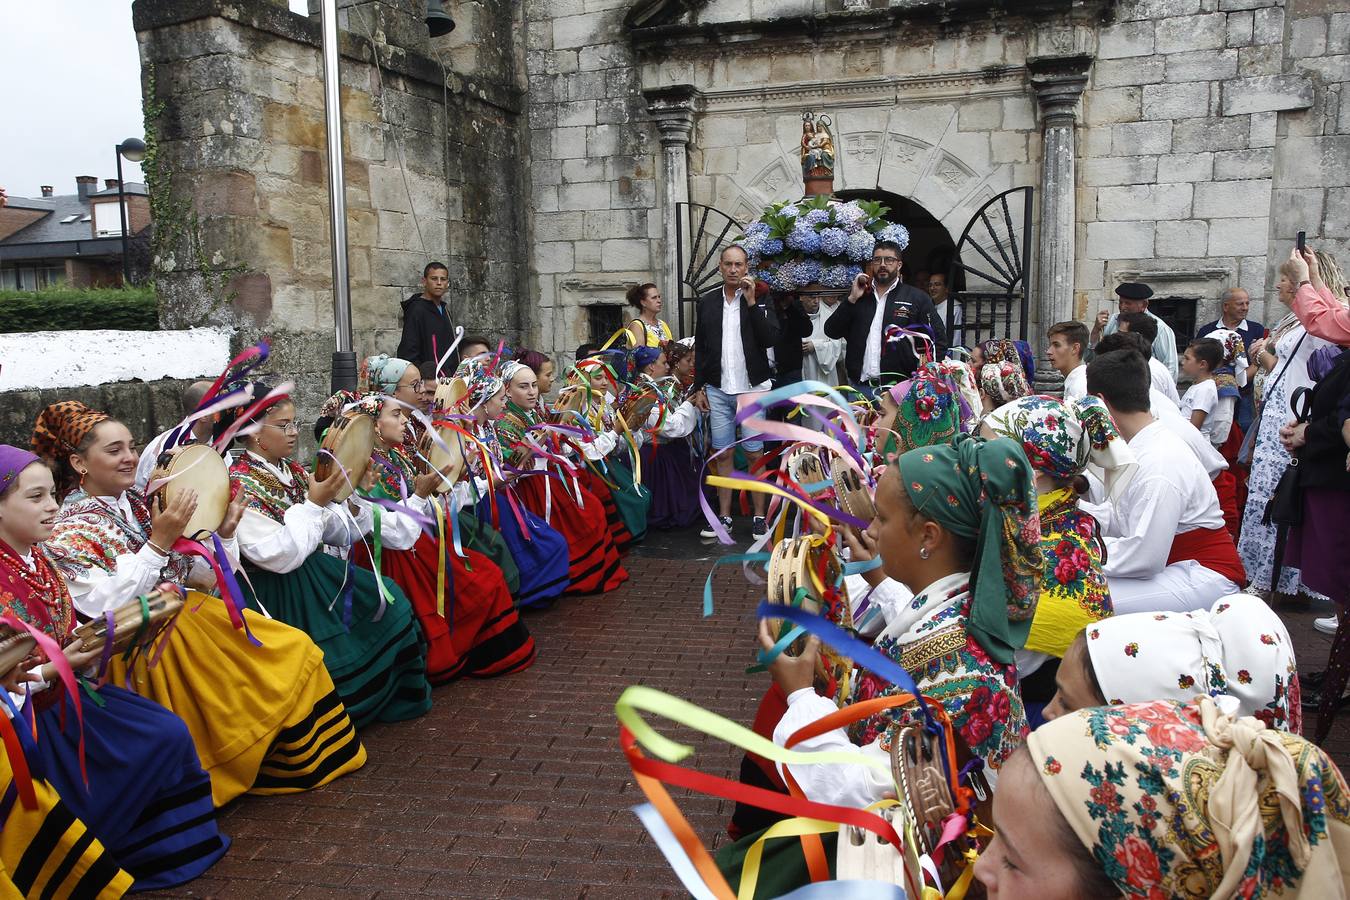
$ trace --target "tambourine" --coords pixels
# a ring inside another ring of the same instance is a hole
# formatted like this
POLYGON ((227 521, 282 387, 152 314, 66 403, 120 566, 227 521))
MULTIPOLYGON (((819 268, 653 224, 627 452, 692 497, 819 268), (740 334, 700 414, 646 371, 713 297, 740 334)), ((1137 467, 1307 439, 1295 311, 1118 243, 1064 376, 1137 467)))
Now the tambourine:
POLYGON ((889 821, 903 839, 903 846, 899 851, 876 834, 856 826, 841 825, 835 854, 835 879, 839 881, 870 881, 906 886, 923 884, 924 880, 913 820, 904 804, 876 810, 876 814, 889 821))
POLYGON ((417 451, 419 465, 422 472, 438 471, 444 474, 435 489, 435 493, 448 493, 463 473, 465 466, 465 458, 462 434, 448 427, 437 426, 434 431, 442 443, 437 443, 430 430, 424 430, 418 440, 417 451))
POLYGON ((653 409, 665 399, 656 383, 648 382, 625 394, 618 404, 618 412, 631 431, 640 430, 644 428, 653 409))
MULTIPOLYGON (((184 596, 175 588, 169 587, 152 592, 113 611, 114 628, 112 638, 112 652, 121 652, 132 646, 143 648, 152 645, 160 630, 182 610, 184 596)), ((106 618, 98 617, 75 628, 74 636, 80 645, 78 649, 84 652, 102 650, 108 642, 108 631, 106 618)))
MULTIPOLYGON (((823 615, 836 625, 851 630, 854 626, 846 588, 842 582, 843 566, 838 554, 819 537, 808 536, 785 539, 776 546, 769 560, 767 586, 767 599, 771 604, 796 605, 809 612, 823 615), (830 587, 839 584, 833 600, 826 597, 830 587)), ((820 648, 816 676, 817 688, 823 692, 832 695, 842 707, 851 692, 850 677, 853 662, 823 644, 820 648)), ((793 642, 787 652, 798 655, 806 644, 804 636, 793 642)), ((791 628, 785 623, 778 637, 791 628)))
POLYGON ((560 389, 558 397, 558 403, 554 404, 551 419, 551 424, 574 424, 577 416, 584 417, 588 408, 591 404, 591 390, 585 385, 573 384, 560 389))
POLYGON ((7 626, 0 625, 0 675, 5 675, 26 659, 33 651, 36 646, 36 640, 26 631, 17 631, 7 626))
POLYGON ((808 445, 802 444, 793 449, 787 456, 787 469, 789 477, 805 490, 811 485, 824 483, 826 486, 808 492, 813 498, 828 489, 829 479, 817 451, 808 445))
POLYGON ((334 471, 335 466, 340 465, 345 472, 345 476, 333 500, 340 502, 347 499, 364 476, 370 463, 375 444, 376 426, 374 417, 355 408, 340 414, 332 423, 324 437, 314 464, 314 475, 317 480, 326 480, 334 471))
POLYGON ((831 464, 831 477, 834 483, 836 498, 840 508, 845 512, 869 525, 876 515, 872 497, 862 480, 858 472, 853 469, 840 457, 835 457, 831 464))
MULTIPOLYGON (((898 789, 898 798, 907 810, 914 824, 918 851, 927 855, 933 854, 941 839, 947 820, 956 810, 956 801, 952 789, 952 776, 947 770, 956 766, 954 746, 951 741, 952 731, 948 724, 939 735, 925 729, 921 721, 910 724, 894 726, 891 736, 890 758, 893 778, 898 789)), ((953 884, 960 873, 965 850, 969 847, 969 839, 963 834, 956 838, 943 854, 943 862, 939 869, 944 884, 953 884)), ((972 776, 972 783, 983 785, 982 776, 976 771, 972 776)))
POLYGON ((225 517, 231 498, 231 489, 228 468, 220 454, 207 444, 192 444, 163 452, 156 458, 156 464, 149 477, 148 484, 164 480, 162 485, 154 489, 151 499, 154 508, 161 514, 179 492, 188 489, 195 491, 197 496, 197 507, 183 530, 183 536, 191 540, 203 540, 219 528, 225 517))
POLYGON ((455 377, 438 379, 436 390, 434 395, 433 408, 442 411, 452 410, 468 393, 468 385, 463 378, 455 377))

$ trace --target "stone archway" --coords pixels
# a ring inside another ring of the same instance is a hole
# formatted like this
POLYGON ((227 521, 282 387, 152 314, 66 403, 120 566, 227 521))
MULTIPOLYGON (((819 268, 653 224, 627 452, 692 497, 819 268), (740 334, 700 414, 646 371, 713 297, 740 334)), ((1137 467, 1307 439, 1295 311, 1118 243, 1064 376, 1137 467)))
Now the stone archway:
POLYGON ((945 274, 950 270, 952 259, 956 249, 954 238, 947 228, 919 203, 906 197, 879 190, 837 190, 834 195, 842 200, 867 200, 879 202, 889 209, 885 219, 906 226, 912 239, 903 256, 904 262, 903 273, 905 282, 924 288, 923 279, 916 277, 937 272, 945 274))

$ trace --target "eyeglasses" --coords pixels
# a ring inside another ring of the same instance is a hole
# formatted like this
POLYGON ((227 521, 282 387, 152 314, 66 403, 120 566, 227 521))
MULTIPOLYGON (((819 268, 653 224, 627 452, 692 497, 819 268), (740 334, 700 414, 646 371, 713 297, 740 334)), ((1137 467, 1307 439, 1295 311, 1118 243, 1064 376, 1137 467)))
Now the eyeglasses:
POLYGON ((279 425, 268 423, 261 423, 263 427, 274 428, 280 430, 285 434, 298 435, 300 431, 300 425, 297 421, 284 425, 279 425))
POLYGON ((900 260, 895 257, 873 257, 870 261, 874 264, 880 264, 891 265, 898 264, 900 260))

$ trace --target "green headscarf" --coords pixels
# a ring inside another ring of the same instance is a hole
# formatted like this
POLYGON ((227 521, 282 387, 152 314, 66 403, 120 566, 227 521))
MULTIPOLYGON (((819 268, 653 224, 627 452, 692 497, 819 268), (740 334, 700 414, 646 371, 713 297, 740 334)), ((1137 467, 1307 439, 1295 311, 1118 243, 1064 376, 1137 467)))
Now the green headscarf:
POLYGON ((1040 528, 1032 469, 1019 442, 1006 438, 987 440, 958 433, 953 443, 914 449, 902 455, 898 462, 901 480, 915 509, 954 533, 977 542, 971 575, 972 604, 967 627, 993 660, 1012 664, 1014 650, 1022 648, 1028 635, 1042 577, 1043 558, 1040 547, 1040 528))

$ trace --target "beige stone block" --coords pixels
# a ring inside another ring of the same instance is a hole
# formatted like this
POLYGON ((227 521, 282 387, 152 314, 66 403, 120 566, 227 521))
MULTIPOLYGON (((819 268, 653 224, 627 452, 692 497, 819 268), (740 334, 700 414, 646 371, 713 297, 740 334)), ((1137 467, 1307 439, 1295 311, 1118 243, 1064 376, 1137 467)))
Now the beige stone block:
POLYGON ((1176 53, 1166 56, 1166 81, 1174 83, 1228 79, 1236 76, 1238 68, 1238 51, 1231 49, 1176 53))
POLYGON ((552 23, 552 45, 554 49, 576 48, 612 42, 619 38, 622 14, 617 11, 606 11, 573 16, 568 16, 554 19, 552 23))
POLYGON ((1199 220, 1184 220, 1182 221, 1161 221, 1157 223, 1155 242, 1155 255, 1161 258, 1199 258, 1207 255, 1209 227, 1207 222, 1199 220))
POLYGON ((963 131, 988 131, 999 129, 1002 125, 1003 105, 1001 100, 995 99, 973 100, 961 104, 959 111, 958 128, 963 131))
POLYGON ((650 245, 647 240, 615 239, 603 241, 601 260, 603 271, 644 271, 650 268, 651 260, 650 245))
POLYGON ((553 131, 552 146, 552 157, 556 159, 582 158, 587 155, 586 144, 586 127, 571 127, 557 128, 553 131))
POLYGON ((1167 57, 1150 55, 1120 59, 1099 59, 1093 66, 1092 81, 1093 89, 1099 89, 1141 85, 1162 82, 1164 79, 1167 57))
POLYGON ((558 103, 556 109, 556 124, 560 127, 590 126, 596 124, 596 100, 585 100, 583 101, 573 101, 558 103))
POLYGON ((605 160, 597 158, 587 158, 583 159, 568 159, 563 162, 562 173, 562 184, 572 184, 584 182, 595 182, 605 180, 605 160))
POLYGON ((1214 171, 1213 175, 1215 180, 1239 180, 1271 177, 1273 173, 1273 150, 1269 148, 1259 149, 1216 152, 1214 159, 1214 171))
POLYGON ((991 156, 992 162, 999 163, 1026 162, 1028 158, 1027 143, 1027 137, 1025 133, 1005 133, 990 134, 991 156))
POLYGON ((1104 285, 1104 267, 1100 261, 1094 260, 1080 259, 1075 262, 1075 289, 1086 291, 1100 291, 1104 285))
POLYGON ((1142 117, 1146 119, 1163 119, 1172 120, 1209 114, 1210 83, 1202 81, 1179 84, 1169 84, 1147 85, 1142 88, 1142 117))
POLYGON ((1089 126, 1136 121, 1140 116, 1142 87, 1125 87, 1096 90, 1087 93, 1084 98, 1084 123, 1089 126))
POLYGON ((310 109, 295 105, 268 102, 263 104, 263 116, 262 135, 263 139, 294 146, 304 147, 327 146, 324 123, 321 115, 310 109))
POLYGON ((710 148, 702 153, 702 164, 700 170, 707 174, 734 174, 737 170, 737 156, 739 151, 734 148, 710 148))
POLYGON ((1190 214, 1193 186, 1188 183, 1172 184, 1143 184, 1103 187, 1098 190, 1098 204, 1097 215, 1103 219, 1118 221, 1171 220, 1187 218, 1190 214))
POLYGON ((1155 50, 1159 54, 1181 53, 1204 50, 1224 48, 1226 33, 1226 14, 1216 13, 1166 18, 1157 22, 1155 50))
POLYGON ((575 255, 574 271, 581 272, 593 272, 602 270, 601 254, 603 242, 599 241, 577 241, 573 244, 575 255))
POLYGON ((378 240, 378 215, 375 210, 365 209, 349 209, 347 217, 349 244, 353 246, 375 247, 378 240))
POLYGON ((1214 153, 1200 152, 1196 153, 1165 155, 1158 158, 1157 177, 1158 182, 1192 182, 1207 181, 1212 178, 1214 153))
POLYGON ((586 146, 587 154, 591 157, 607 157, 621 152, 622 140, 623 135, 631 130, 620 126, 612 125, 599 125, 586 128, 587 135, 586 146))
POLYGON ((1319 188, 1275 189, 1272 195, 1272 217, 1275 225, 1273 238, 1278 241, 1295 241, 1298 231, 1320 232, 1319 224, 1323 221, 1323 205, 1325 191, 1319 188))
POLYGON ((1152 183, 1158 176, 1158 165, 1156 157, 1146 156, 1086 158, 1079 166, 1080 178, 1084 184, 1095 187, 1111 185, 1130 185, 1152 183))
POLYGON ((1088 258, 1102 260, 1152 258, 1154 250, 1154 222, 1092 222, 1087 224, 1087 237, 1086 252, 1088 258))
POLYGON ((1266 251, 1268 243, 1269 218, 1264 217, 1251 217, 1216 219, 1210 222, 1209 249, 1209 256, 1239 256, 1260 254, 1266 251))
POLYGON ((1173 151, 1179 153, 1229 150, 1246 148, 1250 130, 1250 119, 1246 116, 1229 117, 1209 117, 1180 120, 1173 124, 1173 151))
POLYGON ((533 244, 533 267, 535 271, 542 274, 567 272, 572 270, 574 264, 573 243, 562 241, 544 241, 533 244))
POLYGON ((1005 130, 1014 131, 1029 131, 1036 130, 1037 126, 1034 102, 1030 97, 1011 97, 1002 99, 1003 114, 1002 126, 1005 130))
POLYGON ((1281 45, 1262 45, 1243 48, 1239 49, 1239 67, 1238 74, 1243 77, 1266 76, 1273 76, 1281 73, 1283 69, 1283 55, 1281 45))
POLYGON ((1214 219, 1250 217, 1253 211, 1269 212, 1272 182, 1268 179, 1247 180, 1203 183, 1195 186, 1194 208, 1196 217, 1214 219))
POLYGON ((1155 43, 1154 22, 1146 21, 1124 22, 1099 29, 1099 58, 1104 60, 1153 55, 1155 43))
POLYGON ((590 182, 586 183, 565 184, 556 189, 558 193, 558 210, 593 210, 610 208, 610 185, 604 182, 590 182))
POLYGON ((697 124, 697 139, 702 148, 717 147, 738 147, 746 143, 746 128, 744 118, 738 115, 708 115, 697 124))
POLYGON ((1173 123, 1166 121, 1157 122, 1144 122, 1115 125, 1112 130, 1112 151, 1114 155, 1123 156, 1161 154, 1169 153, 1172 149, 1173 123))

